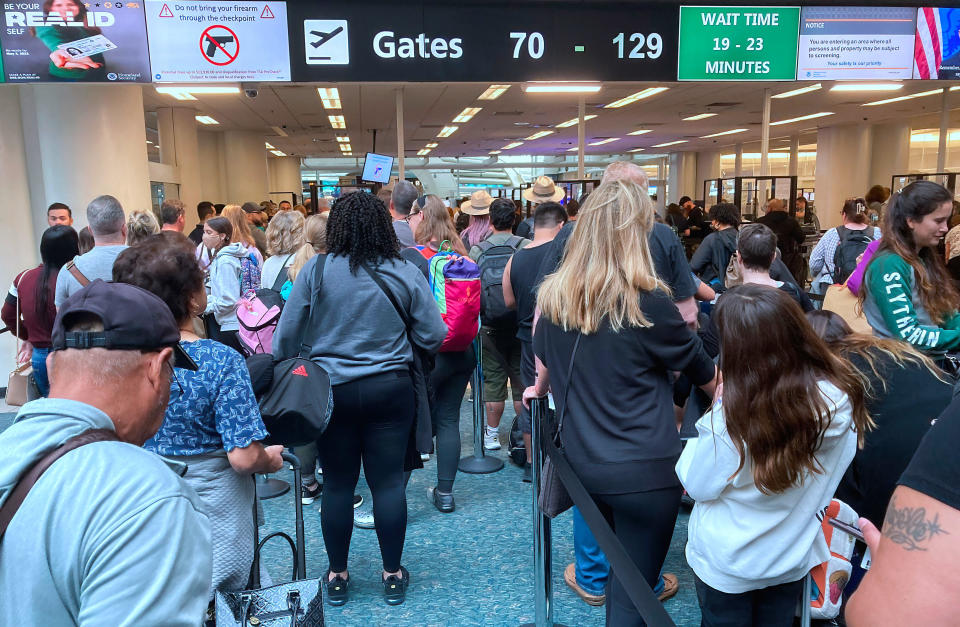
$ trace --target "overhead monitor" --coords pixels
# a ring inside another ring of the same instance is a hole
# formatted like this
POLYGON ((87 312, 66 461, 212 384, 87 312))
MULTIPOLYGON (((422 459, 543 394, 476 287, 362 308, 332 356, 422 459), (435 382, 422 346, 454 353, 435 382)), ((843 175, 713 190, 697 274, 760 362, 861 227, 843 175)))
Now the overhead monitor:
POLYGON ((960 80, 960 8, 943 8, 923 7, 916 10, 916 41, 913 70, 913 79, 960 80))
POLYGON ((362 175, 362 179, 369 182, 388 183, 393 165, 394 158, 390 156, 373 153, 367 153, 364 164, 362 175))
POLYGON ((845 7, 822 6, 803 8, 801 16, 797 72, 798 80, 911 79, 914 51, 916 9, 899 7, 845 7))

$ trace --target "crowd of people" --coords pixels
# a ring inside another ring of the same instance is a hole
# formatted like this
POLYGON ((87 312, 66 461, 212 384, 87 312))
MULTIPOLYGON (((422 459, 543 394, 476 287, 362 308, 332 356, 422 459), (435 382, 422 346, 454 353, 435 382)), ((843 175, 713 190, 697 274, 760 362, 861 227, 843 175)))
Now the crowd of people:
MULTIPOLYGON (((1 319, 24 343, 17 360, 31 363, 40 398, 25 405, 0 440, 0 617, 31 624, 199 624, 217 591, 239 591, 249 583, 257 521, 253 474, 279 471, 286 443, 304 468, 298 495, 305 504, 320 498, 320 524, 328 561, 325 602, 343 606, 351 597, 350 548, 354 526, 375 528, 381 554, 383 598, 389 606, 403 603, 417 569, 403 565, 409 475, 435 454, 437 475, 427 497, 441 514, 455 513, 461 407, 471 375, 479 365, 487 451, 507 445, 519 455, 523 482, 531 478, 531 402, 553 393, 563 454, 651 589, 665 601, 683 584, 695 588, 704 625, 791 625, 809 572, 832 558, 822 519, 833 498, 855 510, 865 542, 857 545, 838 593, 847 601, 841 620, 858 625, 948 622, 958 585, 953 569, 960 504, 952 445, 960 428, 960 404, 951 403, 960 335, 960 296, 947 263, 960 256, 952 193, 933 182, 915 181, 891 197, 849 198, 840 210, 841 225, 826 231, 807 258, 803 253, 809 207, 770 199, 766 215, 747 223, 736 206, 722 201, 707 210, 687 196, 658 216, 642 167, 615 161, 589 193, 575 199, 546 175, 533 180, 519 203, 480 190, 453 206, 401 179, 374 194, 358 190, 316 209, 290 203, 198 204, 196 226, 188 233, 184 203, 167 199, 157 211, 125 211, 116 197, 100 195, 85 207, 88 237, 74 229, 71 208, 54 202, 40 244, 41 265, 13 275, 1 319), (306 358, 329 374, 333 410, 320 437, 295 444, 271 440, 244 356, 266 351, 277 361, 306 358), (440 294, 444 262, 476 284, 478 309, 466 343, 453 342, 455 306, 440 294), (250 346, 244 310, 268 292, 282 305, 269 346, 250 346), (685 557, 695 576, 687 583, 662 569, 684 501, 691 505, 685 557), (372 493, 372 513, 356 517, 360 471, 372 493), (824 296, 839 290, 858 307, 832 311, 824 296), (509 397, 516 424, 501 428, 509 397), (50 462, 73 446, 84 450, 50 462)), ((590 605, 605 605, 608 626, 645 624, 577 508, 573 509, 575 560, 563 573, 569 587, 590 605)))

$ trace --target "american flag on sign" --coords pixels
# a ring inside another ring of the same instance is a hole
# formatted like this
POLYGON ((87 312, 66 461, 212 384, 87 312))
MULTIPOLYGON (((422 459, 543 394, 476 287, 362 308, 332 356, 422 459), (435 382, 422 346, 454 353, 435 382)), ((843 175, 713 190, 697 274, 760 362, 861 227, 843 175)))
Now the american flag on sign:
POLYGON ((940 12, 935 8, 931 7, 923 7, 918 9, 917 24, 917 34, 914 55, 914 64, 913 77, 921 79, 937 79, 943 58, 943 42, 941 36, 940 12))

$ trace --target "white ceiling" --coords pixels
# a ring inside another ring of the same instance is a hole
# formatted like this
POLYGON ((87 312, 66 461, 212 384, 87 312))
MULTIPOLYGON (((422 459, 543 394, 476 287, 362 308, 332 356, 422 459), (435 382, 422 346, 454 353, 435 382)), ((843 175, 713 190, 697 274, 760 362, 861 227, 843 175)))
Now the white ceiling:
MULTIPOLYGON (((325 111, 314 85, 259 85, 257 98, 240 95, 196 95, 197 101, 178 101, 145 85, 144 99, 147 112, 166 106, 188 106, 219 121, 220 125, 201 127, 205 130, 260 130, 271 144, 290 155, 313 157, 339 157, 335 136, 345 132, 332 130, 327 115, 344 114, 355 157, 373 149, 373 129, 376 133, 376 152, 396 154, 396 91, 402 88, 404 101, 405 153, 410 158, 428 142, 438 142, 430 157, 480 156, 577 116, 577 95, 564 94, 526 94, 517 83, 495 101, 477 101, 489 83, 339 84, 342 111, 325 111), (484 108, 449 138, 436 138, 437 133, 466 107, 484 108), (288 137, 278 136, 272 127, 282 128, 288 137)), ((667 91, 618 109, 604 109, 603 105, 651 86, 647 83, 607 83, 598 94, 587 95, 586 113, 599 115, 586 123, 586 143, 616 136, 620 140, 596 147, 587 146, 586 154, 615 154, 642 147, 646 153, 720 148, 760 141, 763 89, 770 88, 776 95, 811 83, 671 83, 667 91), (737 135, 707 139, 700 136, 737 128, 750 129, 737 135), (686 123, 681 118, 709 111, 717 116, 686 123), (686 138, 687 143, 658 149, 652 145, 686 138), (641 127, 653 131, 636 137, 626 134, 641 127)), ((773 140, 831 125, 911 118, 915 128, 939 126, 940 96, 935 95, 884 105, 863 108, 862 103, 958 84, 944 81, 906 81, 898 92, 829 92, 830 82, 819 91, 772 101, 772 122, 823 111, 836 113, 828 117, 772 127, 773 140)), ((506 155, 563 155, 578 142, 576 124, 501 154, 506 155)), ((960 107, 960 91, 951 94, 951 107, 960 107)), ((960 125, 960 108, 952 113, 955 125, 960 125)))

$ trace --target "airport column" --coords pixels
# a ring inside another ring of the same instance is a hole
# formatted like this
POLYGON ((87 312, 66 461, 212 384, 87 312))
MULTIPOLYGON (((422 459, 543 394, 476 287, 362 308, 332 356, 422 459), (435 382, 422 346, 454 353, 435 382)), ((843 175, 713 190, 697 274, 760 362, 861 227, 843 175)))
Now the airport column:
MULTIPOLYGON (((0 186, 0 231, 4 236, 4 244, 0 249, 0 288, 5 292, 16 275, 21 271, 35 266, 39 260, 39 235, 46 226, 45 206, 31 204, 24 136, 22 127, 18 86, 0 86, 0 170, 3 174, 3 182, 0 186)), ((14 367, 15 341, 11 333, 0 334, 0 372, 8 374, 14 367)))
MULTIPOLYGON (((907 173, 909 166, 910 138, 910 123, 897 122, 888 124, 879 124, 871 126, 871 148, 870 173, 868 181, 868 186, 877 185, 890 186, 892 175, 907 173)), ((865 188, 860 195, 866 192, 865 188)))
POLYGON ((224 161, 226 168, 226 197, 228 202, 240 204, 249 201, 260 202, 268 197, 268 180, 265 141, 262 133, 245 131, 226 131, 224 135, 223 150, 225 157, 224 161))
POLYGON ((869 127, 865 125, 842 125, 830 127, 819 128, 817 138, 816 179, 816 198, 817 214, 823 229, 827 229, 840 225, 840 211, 846 198, 862 196, 869 187, 870 164, 866 156, 871 154, 871 136, 869 127))
MULTIPOLYGON (((142 88, 137 85, 29 85, 19 86, 21 116, 31 199, 35 213, 54 202, 64 202, 72 208, 78 229, 86 225, 85 207, 94 197, 105 194, 115 195, 127 211, 151 207, 142 88)), ((45 227, 44 218, 38 213, 34 219, 35 225, 45 227)))
POLYGON ((273 157, 268 159, 268 167, 271 197, 274 202, 278 202, 282 199, 291 200, 290 191, 296 194, 298 203, 303 203, 303 196, 300 157, 273 157))
POLYGON ((950 90, 947 86, 942 89, 941 106, 941 110, 938 140, 938 154, 936 172, 945 172, 945 167, 947 155, 950 113, 949 104, 949 98, 950 90))
POLYGON ((198 133, 198 123, 195 118, 197 111, 191 108, 179 107, 166 107, 157 110, 161 162, 176 168, 179 176, 179 192, 175 197, 182 201, 186 207, 185 219, 190 230, 198 218, 194 209, 203 198, 203 177, 200 165, 200 157, 198 133))
POLYGON ((668 183, 670 197, 664 200, 668 203, 675 202, 684 194, 698 199, 701 191, 697 189, 697 156, 695 152, 686 151, 670 153, 669 158, 668 183))
POLYGON ((799 134, 795 134, 790 137, 790 148, 789 167, 788 174, 792 176, 798 176, 799 172, 799 153, 800 139, 799 134))

